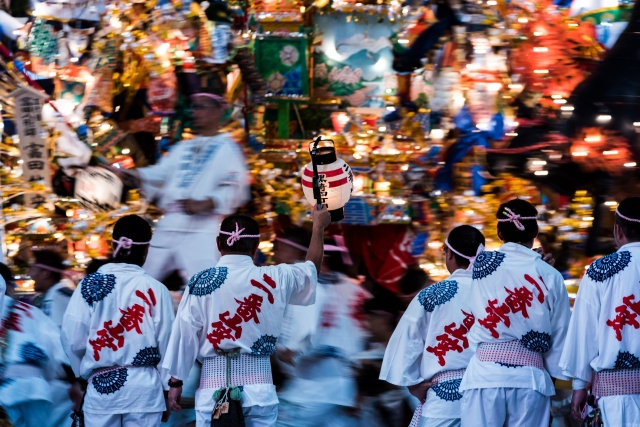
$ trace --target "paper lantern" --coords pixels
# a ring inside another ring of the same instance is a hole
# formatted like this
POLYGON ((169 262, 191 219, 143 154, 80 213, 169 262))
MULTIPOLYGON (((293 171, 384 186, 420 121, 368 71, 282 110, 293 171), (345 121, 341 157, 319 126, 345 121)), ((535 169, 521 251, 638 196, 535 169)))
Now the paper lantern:
POLYGON ((115 209, 119 206, 122 195, 123 185, 119 178, 114 174, 106 169, 95 167, 88 167, 78 172, 76 176, 75 189, 75 197, 83 208, 93 211, 107 211, 115 209))
POLYGON ((312 162, 303 169, 302 178, 302 186, 304 194, 308 201, 314 205, 319 201, 328 207, 333 222, 338 221, 344 218, 344 205, 349 201, 353 187, 353 175, 349 165, 342 160, 337 158, 335 147, 331 146, 317 147, 318 142, 329 142, 333 143, 333 141, 322 141, 318 138, 312 145, 311 151, 312 157, 312 162), (317 171, 318 183, 317 191, 314 194, 314 165, 317 171))

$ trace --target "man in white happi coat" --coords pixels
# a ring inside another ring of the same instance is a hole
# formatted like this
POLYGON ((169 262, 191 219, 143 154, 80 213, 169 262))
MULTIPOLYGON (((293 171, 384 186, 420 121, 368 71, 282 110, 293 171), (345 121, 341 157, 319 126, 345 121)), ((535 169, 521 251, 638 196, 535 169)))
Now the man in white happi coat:
POLYGON ((539 253, 531 249, 538 233, 537 210, 527 201, 515 199, 501 205, 497 211, 498 236, 505 244, 497 251, 480 253, 474 262, 469 303, 475 322, 467 336, 471 345, 477 345, 475 356, 471 358, 460 387, 462 393, 461 416, 461 427, 483 426, 490 427, 548 427, 550 414, 550 396, 556 394, 552 378, 566 379, 558 365, 570 317, 570 306, 562 275, 543 260, 539 253))
POLYGON ((388 344, 379 378, 399 386, 407 386, 410 392, 421 401, 410 426, 431 427, 451 427, 460 425, 460 404, 462 397, 459 386, 465 370, 474 352, 466 335, 475 321, 468 302, 472 284, 472 265, 477 253, 484 249, 485 237, 474 227, 463 225, 452 230, 445 243, 446 265, 451 275, 447 278, 422 290, 412 301, 397 326, 388 344))
MULTIPOLYGON (((212 398, 215 392, 228 386, 242 388, 240 403, 247 427, 274 427, 277 416, 278 400, 272 380, 269 356, 273 353, 279 336, 286 304, 307 305, 315 303, 317 275, 322 263, 323 253, 323 231, 331 221, 327 208, 313 209, 313 232, 305 263, 283 264, 260 267, 254 266, 253 257, 259 245, 259 227, 253 219, 240 215, 228 216, 222 223, 217 243, 222 255, 215 267, 202 271, 192 278, 178 310, 164 367, 171 373, 169 401, 173 410, 179 411, 183 380, 187 377, 196 357, 203 364, 200 388, 196 391, 196 426, 210 427, 214 406, 220 405, 212 398)), ((221 414, 225 418, 231 415, 221 414)))
POLYGON ((158 427, 163 417, 168 419, 169 414, 164 394, 169 376, 161 367, 169 339, 174 315, 170 293, 165 286, 148 275, 141 267, 147 255, 152 234, 150 225, 143 219, 133 214, 119 219, 113 229, 113 253, 112 262, 103 266, 96 272, 85 277, 74 293, 64 318, 62 330, 62 342, 76 376, 89 379, 83 407, 85 427, 121 427, 125 426, 158 427))
POLYGON ((151 200, 155 199, 165 215, 157 224, 147 262, 143 267, 147 273, 158 280, 163 280, 173 271, 180 270, 187 280, 198 272, 215 264, 220 255, 215 243, 221 219, 225 216, 233 213, 249 200, 248 175, 245 159, 240 147, 225 133, 219 133, 220 122, 228 105, 223 97, 210 93, 200 92, 191 97, 194 126, 198 136, 193 139, 176 144, 169 153, 158 164, 145 168, 127 171, 112 169, 131 187, 141 186, 146 197, 151 200))
POLYGON ((631 197, 621 202, 617 209, 613 234, 619 250, 592 263, 581 281, 560 363, 565 374, 573 378, 573 393, 572 412, 575 418, 582 419, 582 411, 587 400, 589 385, 593 385, 591 392, 598 399, 597 403, 605 426, 640 426, 640 322, 640 201, 640 197, 631 197))
POLYGON ((75 288, 75 285, 68 279, 64 277, 64 266, 62 256, 57 252, 50 250, 39 250, 33 252, 33 256, 34 260, 29 269, 29 276, 34 282, 34 287, 35 291, 41 293, 33 300, 33 305, 41 309, 60 328, 62 324, 63 317, 75 288))

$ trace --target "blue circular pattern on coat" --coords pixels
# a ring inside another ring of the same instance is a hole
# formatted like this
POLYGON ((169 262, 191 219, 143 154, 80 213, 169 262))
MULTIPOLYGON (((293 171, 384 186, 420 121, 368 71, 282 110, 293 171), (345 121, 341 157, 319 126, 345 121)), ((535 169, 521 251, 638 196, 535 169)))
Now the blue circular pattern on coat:
POLYGON ((23 344, 20 350, 21 357, 25 364, 31 365, 39 367, 45 367, 48 360, 48 357, 43 350, 31 342, 26 342, 28 343, 23 344))
POLYGON ((531 330, 524 335, 520 340, 521 342, 528 350, 540 353, 546 353, 550 349, 551 345, 551 338, 550 334, 531 330))
POLYGON ((92 308, 94 303, 102 300, 113 291, 116 281, 116 276, 112 274, 101 274, 96 272, 86 276, 82 281, 80 285, 81 287, 81 293, 83 298, 92 308))
POLYGON ((459 390, 462 378, 440 382, 439 382, 431 387, 431 388, 440 399, 447 401, 455 401, 459 400, 463 397, 459 390))
POLYGON ((132 365, 137 366, 156 366, 160 362, 161 358, 159 351, 157 347, 147 347, 139 351, 134 358, 132 365))
POLYGON ((228 267, 214 267, 200 272, 192 277, 188 285, 190 294, 198 296, 202 296, 209 295, 222 286, 226 279, 228 274, 228 267))
POLYGON ((631 353, 629 352, 619 352, 615 364, 615 369, 635 369, 640 368, 640 359, 631 353))
POLYGON ((114 393, 122 388, 127 380, 128 374, 127 368, 123 368, 97 375, 93 378, 92 383, 97 392, 101 394, 109 394, 114 393))
POLYGON ((498 251, 484 251, 479 254, 475 260, 473 267, 472 279, 482 279, 494 273, 502 263, 504 261, 506 254, 498 251))
POLYGON ((456 294, 458 289, 458 282, 454 280, 444 280, 428 287, 420 292, 418 295, 418 300, 425 310, 431 313, 435 308, 437 306, 445 303, 452 299, 456 294))
POLYGON ((269 335, 263 335, 256 341, 255 341, 251 347, 251 353, 256 356, 269 356, 274 353, 276 344, 278 339, 277 337, 269 335))
POLYGON ((603 282, 622 271, 630 264, 631 256, 630 251, 622 251, 620 252, 616 252, 601 258, 592 263, 588 269, 587 274, 590 279, 596 282, 603 282))

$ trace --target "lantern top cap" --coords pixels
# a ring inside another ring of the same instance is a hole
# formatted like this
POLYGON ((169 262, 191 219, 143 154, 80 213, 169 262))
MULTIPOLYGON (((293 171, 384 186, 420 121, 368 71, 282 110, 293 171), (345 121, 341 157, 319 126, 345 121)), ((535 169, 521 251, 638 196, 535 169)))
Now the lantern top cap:
POLYGON ((337 159, 335 144, 333 140, 322 140, 320 136, 317 139, 311 142, 309 146, 309 150, 312 156, 312 160, 318 165, 324 165, 334 163, 337 159), (317 146, 321 143, 331 143, 331 145, 317 146))

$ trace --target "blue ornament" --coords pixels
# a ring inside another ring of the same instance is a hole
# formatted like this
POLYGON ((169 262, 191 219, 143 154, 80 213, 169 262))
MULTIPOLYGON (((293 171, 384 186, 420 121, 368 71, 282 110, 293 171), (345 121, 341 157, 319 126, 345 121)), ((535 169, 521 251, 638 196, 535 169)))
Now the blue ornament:
POLYGON ((127 380, 128 374, 127 368, 123 368, 97 375, 92 379, 92 384, 98 393, 103 394, 109 394, 114 393, 122 388, 127 380))
POLYGON ((278 338, 274 336, 268 335, 262 335, 251 347, 251 353, 256 356, 269 356, 274 353, 276 344, 278 338))
POLYGON ((550 349, 551 345, 551 337, 548 333, 540 332, 535 331, 531 330, 524 335, 520 340, 523 345, 528 349, 535 352, 542 353, 546 353, 550 349))
POLYGON ((631 353, 629 352, 619 352, 616 361, 615 365, 615 369, 636 369, 640 368, 640 359, 631 353))
POLYGON ((462 378, 457 379, 439 382, 431 387, 431 388, 440 399, 447 401, 456 401, 462 399, 462 394, 460 394, 459 389, 462 378))
POLYGON ((159 351, 157 347, 147 347, 138 351, 131 365, 138 366, 156 366, 160 362, 161 358, 159 351))
POLYGON ((458 288, 458 283, 454 280, 445 280, 428 287, 418 294, 418 300, 425 310, 432 313, 436 306, 446 303, 456 295, 458 288))
POLYGON ((622 251, 620 252, 616 252, 601 258, 596 261, 588 268, 587 273, 590 279, 596 282, 603 282, 622 271, 630 264, 631 256, 630 251, 622 251))
POLYGON ((116 280, 116 276, 112 274, 101 274, 97 272, 85 277, 80 284, 82 297, 86 301, 88 305, 92 307, 95 302, 99 302, 112 292, 115 286, 116 280))
POLYGON ((485 251, 478 255, 473 266, 472 279, 482 279, 494 273, 502 263, 506 257, 505 253, 496 251, 492 252, 485 251))
POLYGON ((214 267, 200 272, 192 277, 188 284, 190 294, 198 296, 205 296, 210 294, 219 288, 226 280, 228 273, 228 267, 214 267))
POLYGON ((21 347, 20 351, 20 355, 25 364, 31 365, 42 368, 45 367, 48 360, 48 357, 43 350, 31 342, 27 342, 21 347))

